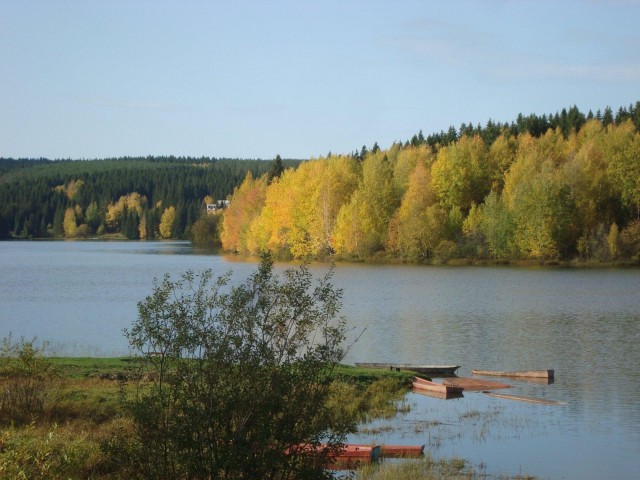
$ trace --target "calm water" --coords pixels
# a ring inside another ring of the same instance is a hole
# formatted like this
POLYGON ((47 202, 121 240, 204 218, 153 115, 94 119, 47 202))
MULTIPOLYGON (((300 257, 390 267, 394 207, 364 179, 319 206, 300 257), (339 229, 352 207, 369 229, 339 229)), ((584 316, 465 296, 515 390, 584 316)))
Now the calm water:
MULTIPOLYGON (((434 457, 462 457, 494 474, 532 474, 542 478, 565 479, 638 478, 640 461, 640 270, 467 267, 458 268, 352 265, 339 264, 335 272, 335 283, 345 290, 343 311, 353 329, 352 338, 362 334, 350 350, 346 362, 377 361, 416 363, 454 363, 462 365, 459 376, 470 376, 472 368, 508 370, 554 368, 557 380, 549 385, 513 381, 510 393, 566 402, 559 406, 525 404, 468 392, 462 399, 441 400, 414 394, 406 395, 412 411, 389 422, 375 422, 359 438, 364 441, 426 444, 434 457)), ((128 354, 127 344, 121 332, 137 317, 136 303, 152 291, 152 278, 211 268, 220 273, 232 270, 237 281, 243 281, 256 265, 218 256, 198 255, 188 244, 177 242, 0 242, 0 334, 48 339, 51 354, 105 356, 128 354)), ((322 274, 328 267, 320 264, 312 268, 322 274)))

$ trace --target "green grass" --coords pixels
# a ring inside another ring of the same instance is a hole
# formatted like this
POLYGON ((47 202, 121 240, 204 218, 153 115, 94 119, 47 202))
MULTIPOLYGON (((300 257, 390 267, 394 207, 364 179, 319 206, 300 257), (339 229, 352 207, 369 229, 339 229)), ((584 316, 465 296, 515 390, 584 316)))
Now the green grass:
POLYGON ((49 357, 53 365, 56 367, 63 377, 70 378, 99 377, 102 375, 126 375, 130 374, 135 365, 135 358, 131 357, 98 358, 86 357, 49 357))
POLYGON ((415 373, 406 371, 395 371, 384 369, 372 369, 362 368, 341 364, 336 367, 334 371, 334 375, 336 379, 340 380, 353 382, 360 385, 368 385, 377 380, 384 379, 393 379, 400 383, 410 387, 412 378, 415 373))

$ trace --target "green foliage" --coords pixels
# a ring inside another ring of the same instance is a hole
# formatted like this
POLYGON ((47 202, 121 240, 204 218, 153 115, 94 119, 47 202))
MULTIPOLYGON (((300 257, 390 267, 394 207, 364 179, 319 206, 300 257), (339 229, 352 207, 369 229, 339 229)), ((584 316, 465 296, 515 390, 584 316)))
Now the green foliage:
POLYGON ((305 266, 284 272, 282 279, 274 274, 270 257, 264 254, 259 268, 243 285, 228 287, 229 274, 214 280, 209 270, 197 276, 189 272, 176 282, 167 277, 156 283, 152 294, 139 304, 139 318, 126 334, 132 348, 141 355, 148 382, 142 382, 136 396, 125 403, 135 423, 135 435, 131 442, 122 442, 120 448, 130 452, 129 470, 147 478, 330 478, 323 468, 328 453, 339 447, 346 433, 352 429, 352 421, 334 424, 325 402, 329 395, 332 369, 343 355, 344 319, 337 318, 341 293, 330 284, 330 273, 313 286, 311 274, 305 266), (313 454, 297 452, 295 446, 302 444, 318 445, 322 442, 330 446, 313 454))
POLYGON ((10 335, 4 339, 0 352, 0 419, 18 423, 31 421, 35 417, 43 412, 47 403, 55 400, 56 386, 55 381, 59 374, 50 360, 43 355, 45 346, 40 347, 36 346, 36 340, 27 341, 23 338, 15 343, 10 335))
POLYGON ((193 243, 198 246, 211 248, 220 246, 219 230, 221 215, 217 214, 208 214, 203 216, 194 223, 191 228, 191 238, 193 243))

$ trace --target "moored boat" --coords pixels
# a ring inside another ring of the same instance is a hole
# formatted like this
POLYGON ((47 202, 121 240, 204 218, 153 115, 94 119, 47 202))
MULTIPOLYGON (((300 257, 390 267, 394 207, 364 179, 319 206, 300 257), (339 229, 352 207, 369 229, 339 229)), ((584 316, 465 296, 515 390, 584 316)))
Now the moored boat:
MULTIPOLYGON (((360 459, 370 461, 375 461, 379 459, 381 455, 381 447, 374 445, 352 444, 346 444, 338 452, 329 455, 329 459, 333 462, 339 462, 351 459, 360 459)), ((294 452, 303 453, 309 453, 323 451, 329 447, 325 444, 312 445, 310 444, 296 444, 285 451, 289 454, 294 452)))
POLYGON ((395 458, 422 457, 424 452, 425 445, 381 445, 381 453, 382 457, 395 458))
POLYGON ((453 375, 460 366, 458 365, 423 365, 403 364, 381 363, 355 363, 355 367, 363 368, 386 369, 400 371, 412 371, 417 373, 437 375, 438 374, 453 375))
POLYGON ((481 370, 474 369, 472 372, 475 375, 491 376, 510 377, 516 378, 520 377, 525 378, 541 378, 554 379, 554 370, 549 369, 545 370, 517 371, 503 371, 481 370))
POLYGON ((413 388, 415 389, 447 394, 451 394, 462 393, 463 389, 462 387, 452 385, 448 385, 437 383, 418 377, 413 377, 412 384, 413 388))
POLYGON ((446 393, 431 391, 424 390, 413 388, 413 393, 443 400, 459 399, 464 397, 463 392, 450 393, 446 393))

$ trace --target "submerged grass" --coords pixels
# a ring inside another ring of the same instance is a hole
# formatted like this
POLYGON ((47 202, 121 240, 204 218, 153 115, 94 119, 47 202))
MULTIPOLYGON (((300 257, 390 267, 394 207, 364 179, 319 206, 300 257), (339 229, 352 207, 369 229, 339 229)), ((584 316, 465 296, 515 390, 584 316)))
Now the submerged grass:
POLYGON ((427 455, 424 459, 398 462, 383 462, 379 465, 369 464, 362 467, 351 477, 357 480, 475 480, 483 479, 512 480, 536 480, 531 476, 515 476, 491 475, 486 472, 484 465, 475 467, 465 460, 460 458, 434 460, 431 456, 427 455))
POLYGON ((410 461, 390 463, 385 462, 380 465, 370 464, 365 466, 358 471, 355 476, 355 480, 392 480, 396 479, 411 480, 427 480, 431 479, 448 480, 456 480, 481 478, 480 473, 473 469, 471 465, 463 459, 458 458, 454 458, 447 460, 434 460, 428 455, 423 459, 410 461))

